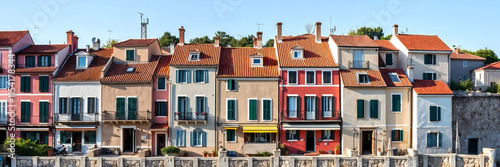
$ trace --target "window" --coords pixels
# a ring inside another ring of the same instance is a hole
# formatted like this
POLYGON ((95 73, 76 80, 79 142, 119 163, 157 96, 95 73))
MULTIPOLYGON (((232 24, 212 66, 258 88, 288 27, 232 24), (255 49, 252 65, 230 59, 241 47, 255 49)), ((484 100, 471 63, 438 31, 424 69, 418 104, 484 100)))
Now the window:
POLYGON ((191 115, 187 113, 187 97, 178 97, 178 111, 177 111, 179 115, 179 119, 186 119, 187 117, 191 117, 191 115))
POLYGON ((331 117, 333 116, 334 106, 334 101, 332 96, 323 96, 321 100, 323 115, 323 117, 331 117))
POLYGON ((378 100, 370 100, 370 118, 378 118, 378 100))
POLYGON ((49 55, 41 55, 43 56, 38 56, 38 66, 41 67, 47 67, 51 66, 51 56, 49 55))
POLYGON ((300 132, 296 130, 286 130, 286 139, 289 141, 298 141, 300 138, 300 132))
POLYGON ((133 50, 126 50, 126 61, 134 61, 135 59, 135 50, 131 49, 133 50))
POLYGON ((5 120, 7 119, 7 101, 0 101, 0 117, 5 120))
POLYGON ((358 74, 358 83, 362 84, 366 84, 369 83, 369 78, 367 74, 358 74))
POLYGON ((302 59, 303 57, 303 51, 298 49, 294 50, 292 52, 292 58, 295 59, 302 59))
POLYGON ((306 71, 306 84, 314 84, 315 82, 315 71, 306 71))
POLYGON ((427 133, 427 147, 441 147, 442 145, 442 133, 438 132, 429 132, 431 133, 427 133))
POLYGON ((205 99, 207 98, 203 97, 196 97, 196 114, 199 115, 203 115, 201 114, 205 112, 205 99))
POLYGON ((288 71, 288 84, 297 84, 297 76, 298 78, 297 74, 297 71, 288 71))
POLYGON ((195 83, 207 83, 208 81, 208 70, 195 70, 194 74, 194 78, 193 79, 195 83))
POLYGON ((248 119, 251 121, 256 121, 257 119, 257 99, 249 99, 248 108, 249 112, 248 119))
POLYGON ((158 78, 158 82, 157 85, 158 83, 157 88, 159 90, 166 90, 166 78, 158 78))
POLYGON ((70 100, 70 104, 71 108, 70 109, 71 119, 77 121, 81 120, 80 119, 81 111, 82 111, 81 100, 80 98, 71 98, 70 100))
POLYGON ((21 138, 28 139, 30 139, 32 141, 36 141, 36 144, 48 144, 48 132, 37 132, 21 131, 21 138))
POLYGON ((84 144, 96 144, 96 131, 85 131, 84 134, 84 144))
POLYGON ((436 73, 432 72, 424 72, 423 75, 423 80, 436 80, 436 73))
POLYGON ((227 80, 227 90, 232 91, 236 91, 236 81, 234 80, 227 80))
POLYGON ((263 59, 261 55, 256 55, 260 57, 252 57, 251 59, 251 63, 252 61, 251 67, 262 67, 263 65, 263 59))
POLYGON ((441 107, 436 106, 432 105, 429 108, 429 120, 432 121, 441 121, 441 107))
POLYGON ((401 103, 402 99, 401 94, 392 94, 392 99, 391 103, 392 103, 391 107, 391 111, 394 112, 401 112, 401 103))
POLYGON ((232 129, 228 129, 226 130, 227 140, 225 141, 230 142, 236 142, 236 138, 235 131, 237 130, 232 129))
POLYGON ((385 56, 386 60, 385 58, 386 62, 385 61, 386 65, 393 65, 393 54, 391 53, 386 53, 385 56))
POLYGON ((87 113, 90 114, 96 113, 96 109, 97 111, 96 106, 97 106, 96 103, 96 98, 94 97, 88 97, 87 100, 87 113))
POLYGON ((60 142, 63 144, 70 144, 71 142, 72 136, 72 132, 70 131, 60 131, 60 142))
POLYGON ((30 122, 31 108, 31 104, 30 102, 22 101, 21 104, 21 122, 24 123, 28 123, 30 122))
POLYGON ((68 108, 67 110, 68 102, 68 98, 59 98, 59 114, 67 114, 68 108))
POLYGON ((35 56, 25 56, 25 67, 35 67, 35 56))
POLYGON ((31 77, 29 76, 21 76, 21 92, 30 92, 31 84, 31 77))
POLYGON ((49 90, 49 77, 47 76, 39 76, 39 92, 48 92, 49 90))
POLYGON ((354 51, 353 49, 353 60, 352 67, 355 68, 367 68, 365 67, 364 66, 364 61, 363 50, 359 49, 355 49, 354 51))
POLYGON ((137 118, 137 97, 117 97, 116 100, 116 113, 117 111, 116 119, 123 120, 136 120, 137 118))
POLYGON ((334 134, 334 130, 323 130, 321 131, 322 135, 321 136, 323 137, 320 137, 324 140, 333 140, 335 139, 334 134))
POLYGON ((364 113, 365 101, 360 99, 358 99, 357 102, 357 118, 364 118, 364 113))
POLYGON ((206 137, 203 135, 206 134, 202 131, 198 130, 193 130, 195 131, 191 132, 191 146, 196 147, 200 147, 204 146, 203 141, 206 137))
POLYGON ((298 109, 300 108, 299 105, 299 101, 297 96, 290 96, 288 97, 287 98, 287 105, 288 112, 287 110, 288 116, 288 117, 293 118, 297 118, 298 116, 298 109))
POLYGON ((463 67, 468 67, 468 62, 469 61, 465 60, 463 62, 463 67))
POLYGON ((263 104, 263 118, 261 118, 265 121, 271 121, 272 119, 272 103, 271 99, 263 99, 262 102, 263 100, 262 106, 263 104))
POLYGON ((200 52, 190 52, 190 56, 189 60, 192 61, 196 61, 200 59, 200 52))
POLYGON ((391 141, 403 141, 403 130, 391 130, 391 141))
POLYGON ((227 102, 227 120, 232 120, 232 121, 236 120, 236 100, 234 99, 228 99, 227 102))
POLYGON ((323 84, 331 84, 332 82, 332 75, 331 71, 323 71, 323 84))
POLYGON ((397 73, 389 73, 389 76, 392 82, 401 82, 399 77, 397 73))
POLYGON ((166 116, 166 102, 164 101, 157 101, 156 104, 156 116, 166 116))
POLYGON ((77 59, 78 63, 77 61, 77 68, 86 68, 87 66, 87 57, 85 56, 78 56, 77 59))
POLYGON ((269 143, 273 142, 274 144, 275 134, 273 133, 250 133, 248 138, 245 138, 245 143, 269 143))
POLYGON ((8 76, 0 76, 0 89, 5 89, 9 88, 9 85, 8 76))
POLYGON ((187 70, 177 70, 176 79, 177 83, 190 83, 191 81, 191 71, 187 70))
POLYGON ((181 147, 185 147, 186 145, 186 130, 176 130, 176 146, 181 147))
POLYGON ((39 122, 42 123, 48 123, 49 111, 49 105, 48 101, 40 101, 39 104, 39 122))
POLYGON ((424 57, 424 64, 429 65, 435 65, 436 63, 436 55, 430 54, 425 54, 424 57))
POLYGON ((317 97, 313 96, 307 96, 304 98, 304 102, 306 113, 306 119, 315 119, 316 117, 316 108, 317 104, 316 101, 317 97))

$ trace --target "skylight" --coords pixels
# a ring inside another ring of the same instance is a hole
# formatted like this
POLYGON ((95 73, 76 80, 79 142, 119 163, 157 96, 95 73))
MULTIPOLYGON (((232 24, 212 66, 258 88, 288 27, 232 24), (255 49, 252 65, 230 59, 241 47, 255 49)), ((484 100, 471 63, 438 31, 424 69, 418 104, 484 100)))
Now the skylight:
POLYGON ((126 72, 128 73, 132 73, 133 72, 135 68, 134 67, 131 67, 127 68, 126 72))
POLYGON ((392 82, 401 82, 398 75, 396 74, 398 73, 389 73, 390 79, 391 77, 392 82))
POLYGON ((261 55, 252 55, 251 58, 251 67, 263 67, 263 56, 261 55))

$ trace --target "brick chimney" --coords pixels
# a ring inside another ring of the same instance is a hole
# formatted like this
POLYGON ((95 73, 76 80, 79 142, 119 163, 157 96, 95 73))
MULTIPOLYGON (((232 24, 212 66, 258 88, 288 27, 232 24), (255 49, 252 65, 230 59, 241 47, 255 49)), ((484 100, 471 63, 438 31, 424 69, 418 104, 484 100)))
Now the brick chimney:
POLYGON ((172 55, 175 51, 175 43, 173 42, 170 43, 170 48, 168 49, 170 49, 169 51, 172 55))
POLYGON ((78 38, 75 34, 73 37, 73 50, 70 51, 70 53, 73 53, 77 48, 78 50, 78 42, 79 36, 78 38))
POLYGON ((179 46, 183 46, 185 42, 185 30, 182 25, 180 29, 179 27, 179 46))
POLYGON ((70 53, 73 53, 74 50, 73 47, 74 38, 73 40, 74 36, 74 32, 71 30, 70 30, 66 32, 67 34, 67 43, 69 46, 70 53))
POLYGON ((393 27, 393 35, 398 35, 398 31, 399 33, 398 28, 398 24, 394 24, 393 27))
POLYGON ((280 43, 282 42, 282 23, 280 22, 278 22, 276 26, 277 26, 277 42, 280 43))
POLYGON ((256 40, 256 45, 253 46, 259 49, 261 49, 263 45, 262 42, 262 38, 263 32, 259 32, 261 31, 257 32, 257 38, 256 36, 257 42, 256 40))
POLYGON ((315 34, 316 38, 316 42, 318 43, 321 43, 321 24, 323 23, 319 22, 316 22, 315 27, 316 36, 315 34))
POLYGON ((214 43, 215 47, 219 47, 220 43, 220 37, 216 36, 215 38, 214 36, 214 43))
POLYGON ((460 48, 456 47, 454 48, 454 52, 458 54, 460 52, 460 48))

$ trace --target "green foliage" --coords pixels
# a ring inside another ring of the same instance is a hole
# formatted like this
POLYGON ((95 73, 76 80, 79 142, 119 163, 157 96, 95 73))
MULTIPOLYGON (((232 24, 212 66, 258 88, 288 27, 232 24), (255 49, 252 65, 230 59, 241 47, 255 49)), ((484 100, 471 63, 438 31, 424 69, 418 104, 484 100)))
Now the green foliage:
POLYGON ((270 39, 265 43, 264 47, 273 47, 274 45, 274 39, 270 39))
POLYGON ((369 27, 363 26, 363 27, 356 29, 358 30, 353 30, 349 31, 348 35, 367 35, 371 38, 374 39, 374 35, 375 36, 379 37, 377 38, 382 40, 387 39, 391 39, 389 38, 393 35, 390 35, 386 37, 384 37, 384 33, 382 28, 380 27, 369 27))
POLYGON ((460 53, 461 52, 472 54, 481 57, 486 58, 485 64, 489 64, 495 62, 500 61, 500 59, 499 59, 494 51, 485 47, 484 49, 480 49, 475 51, 464 49, 460 49, 460 53))
POLYGON ((270 155, 270 153, 266 151, 262 152, 257 152, 257 155, 255 156, 260 157, 269 157, 270 155))
POLYGON ((169 146, 165 147, 161 149, 161 153, 164 155, 171 153, 176 153, 177 155, 180 151, 181 150, 177 147, 173 146, 169 146))
POLYGON ((108 39, 106 42, 106 44, 104 44, 103 43, 102 48, 112 48, 112 44, 113 45, 119 42, 117 39, 108 39))
POLYGON ((212 39, 207 36, 202 36, 204 37, 198 37, 190 40, 189 43, 192 44, 203 44, 212 43, 214 42, 213 39, 212 39))
MULTIPOLYGON (((15 150, 17 155, 22 156, 47 156, 47 150, 52 149, 52 147, 46 144, 36 144, 36 141, 32 141, 29 139, 24 139, 20 138, 22 139, 15 139, 15 150)), ((4 141, 4 145, 9 147, 10 143, 7 141, 10 141, 10 138, 9 138, 4 141)))
POLYGON ((229 42, 229 46, 234 47, 253 47, 253 39, 256 37, 253 35, 249 35, 245 37, 243 37, 240 39, 234 39, 234 38, 229 42))
POLYGON ((170 42, 171 44, 172 42, 176 44, 179 42, 179 38, 174 35, 171 35, 170 32, 166 31, 167 32, 164 32, 163 36, 158 39, 160 40, 158 40, 161 47, 163 47, 170 46, 170 42))
POLYGON ((499 87, 497 83, 492 83, 491 87, 488 88, 487 91, 493 93, 499 93, 500 92, 499 87))
POLYGON ((469 79, 460 81, 457 83, 453 80, 451 80, 450 85, 450 89, 455 90, 460 90, 469 91, 473 90, 474 85, 473 81, 472 81, 469 79))
POLYGON ((216 36, 220 38, 220 45, 224 47, 230 46, 229 45, 230 41, 235 38, 232 36, 231 36, 225 32, 223 31, 218 31, 215 33, 215 37, 216 36))

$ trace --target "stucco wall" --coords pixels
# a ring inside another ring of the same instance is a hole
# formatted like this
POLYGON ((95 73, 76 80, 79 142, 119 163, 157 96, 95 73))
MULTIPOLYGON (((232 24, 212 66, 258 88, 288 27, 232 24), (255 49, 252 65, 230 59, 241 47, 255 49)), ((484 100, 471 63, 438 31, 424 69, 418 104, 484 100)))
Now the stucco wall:
POLYGON ((387 134, 386 139, 391 138, 391 130, 403 130, 403 141, 399 142, 392 142, 393 147, 402 148, 410 148, 411 134, 411 91, 409 87, 388 87, 386 90, 386 114, 387 134), (402 95, 401 104, 401 112, 392 112, 392 94, 398 94, 402 95))
POLYGON ((150 148, 152 145, 152 135, 150 129, 151 124, 147 123, 118 123, 120 124, 112 123, 102 123, 101 128, 102 126, 102 147, 107 148, 119 148, 122 146, 123 134, 123 128, 135 128, 135 145, 136 150, 143 148, 150 148), (143 139, 144 135, 147 138, 143 139))
MULTIPOLYGON (((369 63, 369 69, 372 70, 377 70, 378 68, 378 48, 376 49, 362 49, 363 51, 363 61, 368 61, 369 63)), ((358 48, 350 48, 348 49, 344 48, 340 48, 340 63, 339 65, 341 69, 349 69, 349 61, 352 61, 353 59, 353 50, 355 50, 358 48)))
POLYGON ((394 69, 398 68, 398 54, 397 50, 396 52, 380 51, 379 50, 379 55, 382 59, 384 62, 386 70, 387 69, 394 69), (392 65, 387 65, 386 57, 386 53, 392 53, 393 63, 392 65))
POLYGON ((411 59, 412 57, 413 65, 414 69, 412 70, 413 72, 413 78, 416 79, 423 79, 423 73, 428 71, 431 72, 435 72, 437 76, 436 77, 437 80, 441 80, 448 84, 449 80, 449 54, 435 53, 428 53, 431 54, 435 54, 436 56, 436 64, 434 65, 430 64, 424 64, 425 54, 423 53, 409 53, 411 59))
POLYGON ((113 61, 116 62, 129 62, 131 61, 126 61, 126 50, 135 49, 135 62, 148 62, 151 55, 149 52, 148 47, 128 47, 122 46, 124 47, 113 47, 113 54, 114 58, 113 61))
POLYGON ((475 85, 476 89, 480 89, 484 91, 488 89, 490 86, 492 81, 498 84, 500 83, 500 71, 498 70, 477 70, 479 71, 475 71, 476 80, 475 85), (479 77, 480 76, 482 77, 479 77))
MULTIPOLYGON (((101 86, 98 82, 88 83, 63 83, 59 82, 54 84, 55 91, 54 92, 54 113, 59 113, 59 98, 64 97, 69 98, 78 97, 82 98, 82 111, 84 118, 93 117, 95 114, 88 114, 88 97, 96 97, 97 110, 99 114, 101 110, 101 86)), ((100 120, 100 114, 96 117, 100 120)))
POLYGON ((464 76, 467 76, 468 79, 473 80, 472 75, 473 70, 474 70, 483 66, 484 66, 484 61, 465 60, 459 59, 450 59, 450 66, 452 70, 450 72, 451 81, 453 81, 457 83, 461 80, 464 80, 464 76), (467 67, 463 67, 463 62, 466 61, 468 62, 468 66, 467 67))
POLYGON ((14 53, 20 51, 20 50, 25 48, 30 45, 33 45, 34 43, 30 34, 31 33, 28 33, 20 39, 16 44, 12 46, 12 53, 14 53))

